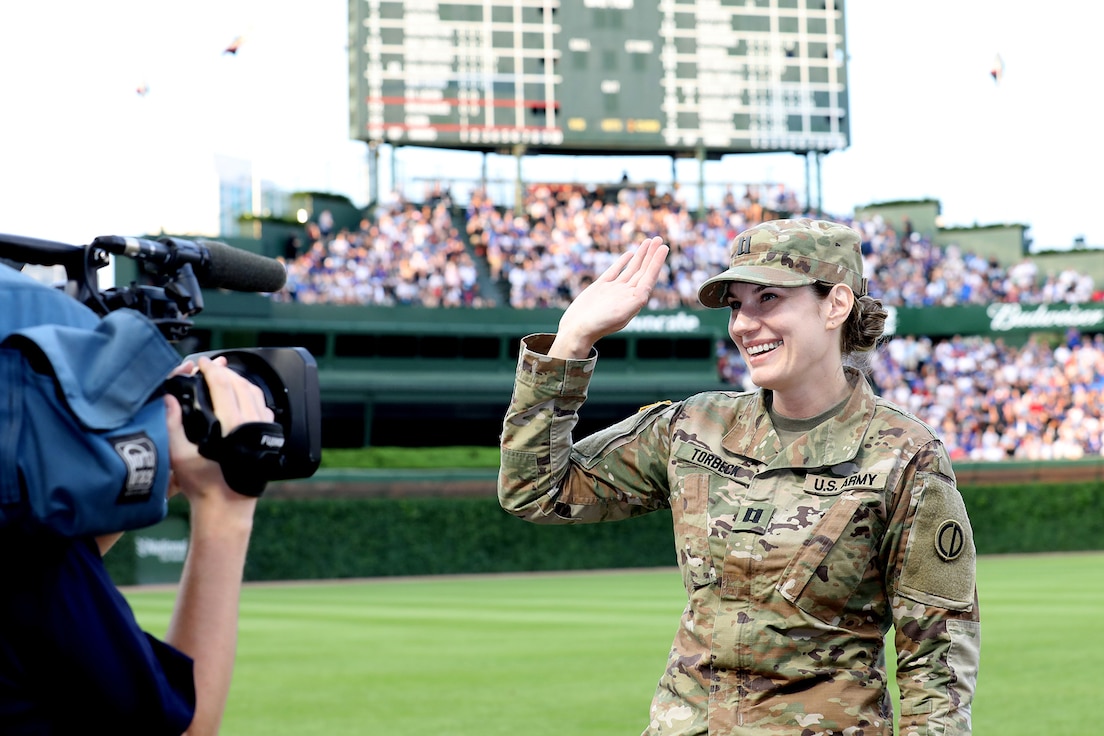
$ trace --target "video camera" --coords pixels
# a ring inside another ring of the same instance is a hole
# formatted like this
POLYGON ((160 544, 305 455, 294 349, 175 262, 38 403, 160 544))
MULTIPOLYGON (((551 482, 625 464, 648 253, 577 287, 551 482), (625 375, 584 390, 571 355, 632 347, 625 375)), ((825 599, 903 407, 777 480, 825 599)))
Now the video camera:
MULTIPOLYGON (((283 287, 287 273, 280 262, 214 241, 163 237, 158 240, 116 236, 98 237, 84 247, 19 236, 0 234, 0 260, 20 271, 24 264, 63 265, 67 279, 61 290, 103 318, 117 310, 132 310, 144 316, 173 345, 187 337, 193 324, 191 319, 203 309, 202 286, 249 292, 274 292, 283 287), (136 260, 143 282, 100 291, 96 272, 109 263, 111 254, 136 260)), ((321 460, 320 395, 316 362, 309 352, 300 347, 252 348, 200 352, 187 358, 225 357, 228 367, 260 387, 274 416, 274 423, 246 425, 223 438, 202 374, 172 376, 163 382, 163 390, 179 399, 186 434, 204 456, 219 462, 228 484, 240 494, 260 496, 267 481, 311 477, 321 460)))

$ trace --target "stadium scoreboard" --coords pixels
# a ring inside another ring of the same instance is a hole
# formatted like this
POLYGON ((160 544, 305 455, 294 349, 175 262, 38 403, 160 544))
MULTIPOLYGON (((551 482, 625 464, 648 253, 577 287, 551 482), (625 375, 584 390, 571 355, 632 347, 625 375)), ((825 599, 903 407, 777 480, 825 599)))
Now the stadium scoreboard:
POLYGON ((521 145, 528 151, 576 153, 657 153, 826 152, 848 147, 849 135, 843 0, 350 0, 350 121, 352 138, 370 142, 480 150, 501 150, 521 145))

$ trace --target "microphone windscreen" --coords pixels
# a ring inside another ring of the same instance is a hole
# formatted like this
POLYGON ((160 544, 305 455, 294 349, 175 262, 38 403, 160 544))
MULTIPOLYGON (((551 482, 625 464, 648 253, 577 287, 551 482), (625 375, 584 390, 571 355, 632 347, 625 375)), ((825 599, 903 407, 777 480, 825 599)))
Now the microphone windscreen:
POLYGON ((197 272, 197 277, 201 286, 219 288, 247 292, 277 292, 285 285, 287 276, 286 268, 281 262, 215 241, 199 240, 195 242, 208 249, 210 266, 203 275, 197 272))

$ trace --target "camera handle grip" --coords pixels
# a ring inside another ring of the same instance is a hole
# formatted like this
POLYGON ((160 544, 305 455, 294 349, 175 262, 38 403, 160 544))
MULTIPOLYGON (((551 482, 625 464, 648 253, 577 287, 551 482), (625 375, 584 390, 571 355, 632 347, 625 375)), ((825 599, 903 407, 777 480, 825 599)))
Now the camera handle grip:
POLYGON ((198 374, 171 376, 164 384, 166 392, 177 398, 182 410, 182 421, 187 438, 196 445, 201 455, 219 463, 226 483, 239 494, 256 497, 262 495, 268 479, 279 469, 282 461, 281 454, 285 440, 282 426, 274 422, 251 422, 240 425, 224 437, 220 423, 215 414, 205 381, 198 374))
POLYGON ((281 460, 280 452, 284 443, 283 429, 279 424, 272 422, 252 422, 239 425, 225 437, 212 438, 205 446, 200 447, 200 454, 219 463, 225 480, 232 489, 242 495, 257 497, 263 494, 268 479, 279 469, 281 460))

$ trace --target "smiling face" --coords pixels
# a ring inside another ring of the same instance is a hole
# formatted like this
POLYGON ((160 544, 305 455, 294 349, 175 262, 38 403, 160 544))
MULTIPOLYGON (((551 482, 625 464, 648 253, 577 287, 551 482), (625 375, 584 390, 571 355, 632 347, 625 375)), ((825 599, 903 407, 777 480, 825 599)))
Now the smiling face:
POLYGON ((731 282, 725 298, 730 309, 729 333, 748 366, 751 379, 756 385, 774 392, 774 407, 783 415, 795 418, 815 416, 841 401, 850 392, 842 367, 840 329, 850 311, 854 298, 847 286, 836 285, 827 298, 820 299, 811 286, 787 287, 764 286, 742 282, 731 282))

